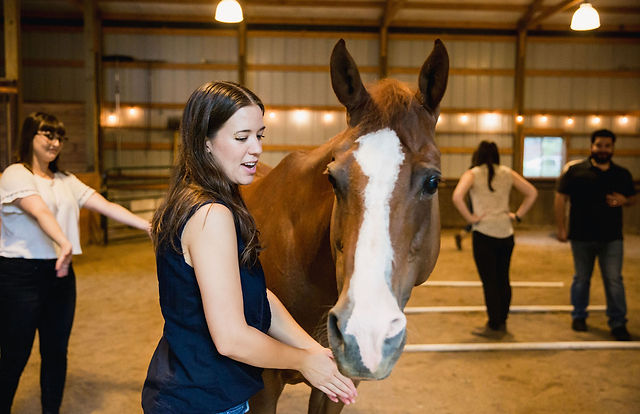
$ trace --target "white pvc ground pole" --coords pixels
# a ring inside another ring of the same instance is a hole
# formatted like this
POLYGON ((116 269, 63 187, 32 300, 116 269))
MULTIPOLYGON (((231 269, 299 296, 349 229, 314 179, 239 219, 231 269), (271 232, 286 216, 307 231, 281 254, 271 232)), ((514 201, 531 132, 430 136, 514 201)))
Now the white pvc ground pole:
POLYGON ((466 352, 489 351, 526 351, 549 350, 621 350, 640 349, 640 341, 574 341, 572 342, 507 342, 444 344, 411 344, 405 345, 404 352, 410 353, 425 352, 466 352))
MULTIPOLYGON (((481 287, 482 285, 481 281, 427 281, 418 286, 431 287, 481 287)), ((513 287, 524 287, 541 288, 554 287, 559 288, 564 287, 564 282, 525 281, 511 281, 510 284, 513 287)))
MULTIPOLYGON (((438 306, 416 307, 405 307, 404 312, 406 314, 437 313, 453 313, 476 312, 486 312, 486 306, 480 305, 478 306, 438 306)), ((509 313, 540 313, 563 312, 571 312, 574 308, 569 305, 512 305, 509 309, 509 313)), ((606 307, 602 305, 594 305, 588 307, 587 311, 605 311, 606 307)))

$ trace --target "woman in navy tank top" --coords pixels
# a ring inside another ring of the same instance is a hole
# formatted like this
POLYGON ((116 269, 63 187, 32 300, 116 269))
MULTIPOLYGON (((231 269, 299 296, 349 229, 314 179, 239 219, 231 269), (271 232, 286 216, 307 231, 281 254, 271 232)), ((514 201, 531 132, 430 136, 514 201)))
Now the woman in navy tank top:
POLYGON ((265 126, 263 120, 264 106, 255 94, 241 85, 230 82, 212 82, 201 86, 191 95, 184 110, 181 127, 182 143, 166 199, 153 218, 152 233, 155 245, 160 304, 165 323, 162 336, 152 358, 142 393, 142 405, 145 413, 222 413, 237 414, 249 411, 248 399, 262 388, 261 368, 294 369, 300 371, 311 384, 327 394, 330 399, 348 404, 355 401, 356 391, 352 381, 339 373, 329 350, 317 343, 296 323, 278 299, 266 288, 264 275, 258 258, 260 248, 256 226, 241 197, 237 186, 252 183, 262 147, 265 126))

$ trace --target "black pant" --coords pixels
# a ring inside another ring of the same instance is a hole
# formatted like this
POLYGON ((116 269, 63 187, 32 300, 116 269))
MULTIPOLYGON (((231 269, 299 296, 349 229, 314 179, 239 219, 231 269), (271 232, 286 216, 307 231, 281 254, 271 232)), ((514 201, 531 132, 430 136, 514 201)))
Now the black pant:
POLYGON ((76 293, 75 276, 71 265, 68 276, 57 279, 55 271, 55 260, 48 260, 9 258, 0 257, 0 414, 9 414, 20 377, 27 362, 32 348, 36 329, 39 333, 41 364, 40 382, 41 386, 41 400, 43 413, 58 413, 62 398, 65 381, 67 364, 67 350, 75 309, 76 293))
POLYGON ((472 235, 474 260, 483 285, 483 290, 489 319, 488 324, 490 328, 497 329, 506 322, 511 300, 511 290, 509 278, 509 270, 511 257, 514 246, 514 240, 513 236, 505 238, 496 238, 474 231, 472 235))

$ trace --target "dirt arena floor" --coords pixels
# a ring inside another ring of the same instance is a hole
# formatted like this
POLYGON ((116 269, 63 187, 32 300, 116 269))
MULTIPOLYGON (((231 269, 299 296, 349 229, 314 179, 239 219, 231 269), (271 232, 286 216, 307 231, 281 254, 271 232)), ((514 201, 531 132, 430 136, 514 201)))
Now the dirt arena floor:
MULTIPOLYGON (((640 350, 561 350, 557 351, 514 351, 405 353, 388 379, 360 384, 358 403, 343 410, 345 414, 504 413, 640 413, 640 350)), ((62 410, 66 414, 119 414, 140 413, 140 393, 150 358, 161 333, 162 322, 157 301, 157 286, 151 242, 139 241, 111 245, 107 247, 89 246, 83 256, 74 259, 78 283, 78 303, 70 347, 68 377, 62 410)), ((521 231, 517 233, 511 273, 511 281, 552 281, 565 283, 561 288, 514 288, 512 304, 517 305, 568 305, 572 268, 570 248, 550 237, 550 231, 521 231)), ((570 315, 565 312, 514 314, 509 317, 507 342, 604 341, 611 339, 604 312, 593 312, 588 320, 589 332, 577 333, 570 330, 570 315)), ((470 330, 485 323, 483 312, 408 315, 408 344, 489 342, 471 335, 470 330)), ((456 251, 453 240, 453 231, 443 231, 441 256, 430 280, 478 280, 471 254, 470 239, 463 240, 463 251, 456 251)), ((626 235, 624 272, 630 321, 628 327, 635 339, 640 339, 640 235, 626 235)), ((417 287, 408 306, 483 305, 480 287, 417 287)), ((14 405, 14 414, 39 414, 39 357, 36 343, 28 365, 22 377, 14 405)), ((307 386, 298 385, 286 387, 278 410, 280 414, 306 413, 307 386)), ((604 305, 604 295, 599 273, 596 269, 591 289, 592 305, 604 305)))

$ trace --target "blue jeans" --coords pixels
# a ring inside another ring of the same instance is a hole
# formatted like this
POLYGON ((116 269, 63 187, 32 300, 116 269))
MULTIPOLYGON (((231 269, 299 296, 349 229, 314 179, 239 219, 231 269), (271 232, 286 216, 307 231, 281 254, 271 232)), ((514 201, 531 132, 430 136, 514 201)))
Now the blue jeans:
POLYGON ((249 405, 248 401, 238 405, 227 410, 223 412, 217 413, 218 414, 244 414, 248 412, 249 410, 249 405))
POLYGON ((608 323, 609 327, 613 328, 625 325, 627 321, 626 316, 627 309, 622 274, 621 275, 623 256, 623 240, 616 240, 608 242, 588 241, 581 241, 571 240, 571 246, 573 254, 575 272, 571 288, 571 301, 574 308, 572 312, 572 318, 585 318, 589 315, 586 309, 589 303, 590 282, 594 267, 596 257, 597 257, 602 276, 606 296, 608 323))

